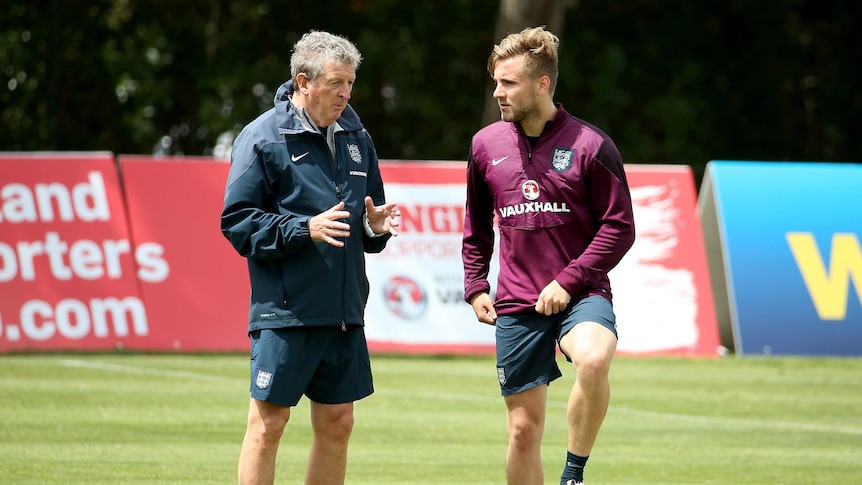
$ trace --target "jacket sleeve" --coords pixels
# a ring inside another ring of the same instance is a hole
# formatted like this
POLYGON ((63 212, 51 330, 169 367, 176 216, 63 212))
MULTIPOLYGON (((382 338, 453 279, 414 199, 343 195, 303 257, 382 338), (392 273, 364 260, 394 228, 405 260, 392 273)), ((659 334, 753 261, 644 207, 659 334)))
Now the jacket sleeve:
MULTIPOLYGON (((370 159, 369 163, 367 187, 366 195, 371 197, 375 206, 381 205, 386 203, 384 187, 379 167, 379 162, 373 142, 369 134, 366 131, 366 137, 370 159)), ((363 235, 364 251, 368 253, 380 253, 385 247, 391 237, 391 233, 377 237, 371 237, 365 234, 364 228, 359 227, 363 235)))
POLYGON ((588 162, 586 173, 589 179, 590 189, 590 201, 593 212, 597 218, 597 231, 591 242, 582 254, 568 265, 556 278, 557 282, 572 295, 581 294, 615 267, 633 244, 635 237, 635 230, 631 197, 619 151, 610 139, 606 138, 593 159, 588 162))
POLYGON ((493 216, 493 199, 481 171, 477 166, 472 148, 467 167, 467 192, 462 250, 462 259, 464 270, 464 298, 468 303, 474 295, 484 292, 490 292, 490 284, 488 280, 491 259, 494 245, 493 216))
POLYGON ((275 212, 275 198, 263 159, 264 155, 260 147, 253 142, 247 134, 241 133, 234 145, 221 218, 221 231, 240 255, 251 258, 272 259, 284 257, 297 248, 311 242, 308 224, 308 215, 280 214, 275 212))

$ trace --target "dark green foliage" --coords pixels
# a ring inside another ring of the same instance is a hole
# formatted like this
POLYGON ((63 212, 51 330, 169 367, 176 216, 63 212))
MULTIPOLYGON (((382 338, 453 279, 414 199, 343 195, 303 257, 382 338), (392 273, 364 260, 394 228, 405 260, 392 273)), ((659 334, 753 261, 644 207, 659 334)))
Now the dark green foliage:
MULTIPOLYGON (((276 87, 289 77, 290 46, 305 30, 319 29, 341 34, 356 42, 364 56, 352 101, 372 134, 382 159, 464 159, 471 135, 480 127, 489 84, 485 64, 493 43, 500 0, 414 0, 323 0, 310 4, 240 0, 176 1, 94 0, 10 0, 0 18, 0 150, 108 150, 117 153, 216 155, 238 128, 269 107, 276 87)), ((856 27, 862 4, 850 0, 826 2, 795 0, 734 1, 721 3, 618 0, 599 2, 582 0, 568 9, 561 33, 561 79, 555 96, 574 114, 596 124, 614 138, 628 163, 680 163, 694 166, 698 175, 710 159, 860 161, 862 153, 854 132, 860 124, 862 35, 856 27)))

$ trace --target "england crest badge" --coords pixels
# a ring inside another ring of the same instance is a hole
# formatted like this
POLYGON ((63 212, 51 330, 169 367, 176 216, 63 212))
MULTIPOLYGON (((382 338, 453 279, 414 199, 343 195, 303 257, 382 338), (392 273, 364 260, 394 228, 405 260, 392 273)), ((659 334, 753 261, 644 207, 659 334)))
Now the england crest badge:
POLYGON ((349 143, 347 145, 348 153, 350 157, 354 162, 358 164, 362 162, 362 155, 360 147, 357 144, 349 143))
POLYGON ((551 162, 552 168, 557 172, 564 172, 571 166, 573 157, 573 150, 557 147, 555 146, 551 162))
POLYGON ((273 372, 266 371, 262 369, 258 369, 257 374, 255 380, 255 384, 257 388, 263 390, 267 389, 271 385, 273 376, 273 372))

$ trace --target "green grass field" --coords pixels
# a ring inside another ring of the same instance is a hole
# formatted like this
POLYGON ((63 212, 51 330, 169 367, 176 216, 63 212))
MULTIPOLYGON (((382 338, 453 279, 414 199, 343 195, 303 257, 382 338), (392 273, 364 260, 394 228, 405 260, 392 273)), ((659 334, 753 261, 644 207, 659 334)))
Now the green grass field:
MULTIPOLYGON (((862 359, 730 358, 715 360, 617 357, 612 370, 612 405, 587 469, 588 484, 862 484, 862 359)), ((247 410, 248 362, 246 355, 193 355, 66 354, 0 356, 0 484, 232 484, 247 410)), ((376 394, 358 403, 347 474, 347 484, 503 484, 506 443, 503 402, 499 395, 492 358, 374 356, 376 394)), ((557 483, 565 451, 565 402, 574 372, 565 366, 564 377, 551 385, 543 453, 547 484, 557 483)), ((307 402, 303 401, 294 412, 279 451, 277 484, 300 484, 310 439, 307 402)))

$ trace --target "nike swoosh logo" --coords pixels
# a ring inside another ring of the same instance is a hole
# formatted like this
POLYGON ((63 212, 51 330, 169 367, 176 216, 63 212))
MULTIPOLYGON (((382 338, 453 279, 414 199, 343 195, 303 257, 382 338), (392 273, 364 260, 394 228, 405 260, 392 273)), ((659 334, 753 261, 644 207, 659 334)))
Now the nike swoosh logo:
POLYGON ((306 152, 300 155, 291 155, 291 160, 294 162, 296 162, 304 157, 310 153, 308 152, 306 152))
POLYGON ((508 158, 509 158, 509 156, 505 156, 503 157, 498 159, 496 158, 492 159, 492 165, 497 165, 508 158))

